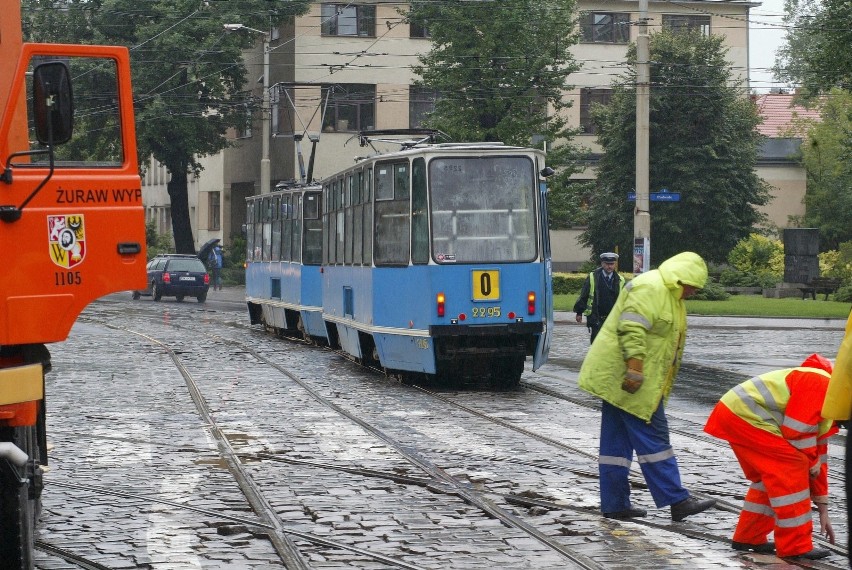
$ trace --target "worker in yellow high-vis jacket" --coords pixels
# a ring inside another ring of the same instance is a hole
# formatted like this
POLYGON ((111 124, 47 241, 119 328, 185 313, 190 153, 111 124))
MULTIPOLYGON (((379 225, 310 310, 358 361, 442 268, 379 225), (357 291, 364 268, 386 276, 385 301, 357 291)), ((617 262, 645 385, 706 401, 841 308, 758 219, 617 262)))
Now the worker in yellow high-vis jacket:
MULTIPOLYGON (((823 417, 840 421, 848 421, 852 415, 852 315, 851 313, 846 325, 846 331, 835 362, 822 412, 823 417)), ((845 481, 847 500, 847 522, 852 522, 852 504, 849 499, 852 495, 852 440, 847 433, 846 444, 846 457, 845 464, 846 474, 845 481)), ((852 565, 852 533, 848 538, 848 556, 852 565)))

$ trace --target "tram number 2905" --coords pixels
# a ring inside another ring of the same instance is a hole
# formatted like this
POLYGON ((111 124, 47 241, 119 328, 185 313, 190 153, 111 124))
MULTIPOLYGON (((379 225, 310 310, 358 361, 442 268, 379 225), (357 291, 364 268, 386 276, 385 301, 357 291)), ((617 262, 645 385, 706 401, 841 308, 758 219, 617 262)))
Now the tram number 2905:
POLYGON ((501 309, 498 305, 497 307, 473 307, 471 311, 471 315, 475 318, 480 317, 478 318, 501 317, 501 309))

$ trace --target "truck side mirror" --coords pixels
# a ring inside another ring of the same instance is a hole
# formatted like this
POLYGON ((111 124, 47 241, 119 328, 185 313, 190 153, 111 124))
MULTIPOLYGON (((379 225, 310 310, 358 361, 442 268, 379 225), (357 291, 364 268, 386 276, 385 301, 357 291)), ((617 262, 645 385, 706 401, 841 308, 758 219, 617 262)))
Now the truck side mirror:
POLYGON ((70 140, 73 130, 73 103, 70 74, 66 64, 59 61, 54 61, 38 65, 33 72, 33 107, 37 140, 43 145, 57 145, 62 144, 70 140))

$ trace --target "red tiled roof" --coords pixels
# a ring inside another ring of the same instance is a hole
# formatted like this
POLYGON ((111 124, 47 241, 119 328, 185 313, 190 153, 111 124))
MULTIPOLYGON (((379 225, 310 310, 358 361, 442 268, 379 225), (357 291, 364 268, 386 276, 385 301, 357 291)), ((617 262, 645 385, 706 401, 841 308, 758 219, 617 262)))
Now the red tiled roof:
POLYGON ((783 136, 783 132, 790 126, 794 118, 806 118, 820 120, 820 112, 816 109, 810 109, 793 104, 794 94, 779 94, 771 93, 754 96, 760 114, 764 120, 762 124, 758 126, 758 131, 763 135, 774 138, 783 136))

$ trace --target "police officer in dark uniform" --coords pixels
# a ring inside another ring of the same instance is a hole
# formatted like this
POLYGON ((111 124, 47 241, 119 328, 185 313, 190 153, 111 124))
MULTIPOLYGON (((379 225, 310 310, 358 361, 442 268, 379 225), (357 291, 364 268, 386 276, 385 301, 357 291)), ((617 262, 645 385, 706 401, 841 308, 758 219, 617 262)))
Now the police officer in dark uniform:
POLYGON ((591 334, 592 343, 609 313, 613 307, 624 284, 625 280, 616 270, 616 264, 619 256, 615 253, 607 252, 600 255, 601 266, 589 273, 573 309, 576 314, 576 322, 581 323, 583 315, 586 314, 587 324, 591 334))

